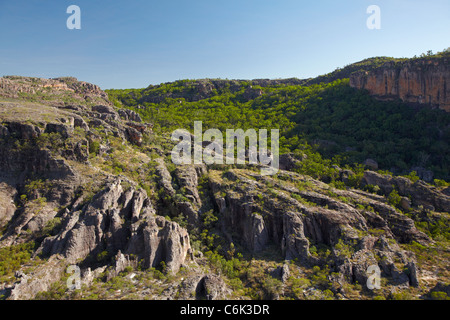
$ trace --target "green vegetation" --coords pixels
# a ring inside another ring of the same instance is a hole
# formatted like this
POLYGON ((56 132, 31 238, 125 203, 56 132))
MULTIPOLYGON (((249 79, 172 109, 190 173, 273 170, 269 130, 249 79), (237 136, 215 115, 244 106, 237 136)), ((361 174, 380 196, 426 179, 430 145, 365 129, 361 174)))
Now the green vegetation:
MULTIPOLYGON (((305 85, 272 85, 262 88, 263 94, 255 99, 244 99, 244 93, 251 83, 241 81, 238 88, 232 88, 225 83, 209 92, 207 97, 199 100, 194 99, 196 86, 200 81, 183 80, 149 87, 145 89, 108 90, 109 97, 117 104, 135 110, 147 121, 154 123, 154 132, 170 132, 177 128, 193 129, 193 120, 203 121, 203 129, 216 128, 224 132, 229 126, 246 130, 250 128, 280 128, 280 151, 307 155, 298 171, 319 178, 332 178, 335 173, 332 164, 343 166, 362 162, 368 157, 376 159, 381 169, 392 171, 397 174, 409 174, 412 166, 421 166, 432 170, 438 179, 450 180, 450 114, 443 111, 424 108, 417 110, 399 102, 384 102, 375 100, 367 92, 355 90, 349 86, 348 79, 337 79, 331 82, 324 82, 305 85)), ((376 64, 386 61, 382 59, 367 62, 376 64)))
POLYGON ((401 201, 401 197, 398 193, 397 190, 394 189, 388 196, 387 199, 389 203, 393 206, 398 207, 400 205, 401 201))
POLYGON ((0 248, 0 277, 4 278, 10 276, 24 264, 30 260, 35 244, 34 242, 25 243, 8 247, 0 248))

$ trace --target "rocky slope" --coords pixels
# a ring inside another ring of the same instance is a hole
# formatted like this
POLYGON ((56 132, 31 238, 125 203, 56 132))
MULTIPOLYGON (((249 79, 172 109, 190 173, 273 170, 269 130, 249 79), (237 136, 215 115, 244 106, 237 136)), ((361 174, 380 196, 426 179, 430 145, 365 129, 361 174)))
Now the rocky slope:
MULTIPOLYGON (((446 241, 434 239, 417 228, 415 218, 424 216, 430 223, 439 218, 448 223, 450 200, 447 190, 431 186, 422 181, 413 182, 406 178, 385 176, 368 170, 360 178, 362 186, 379 189, 376 193, 353 188, 334 186, 291 171, 302 158, 286 154, 280 158, 281 169, 276 176, 260 177, 258 166, 174 165, 169 156, 174 144, 166 136, 152 133, 151 127, 132 111, 113 107, 99 87, 73 81, 69 84, 60 80, 19 78, 2 79, 9 89, 3 88, 0 104, 0 252, 9 258, 22 257, 17 264, 5 266, 0 262, 0 297, 11 299, 51 298, 84 299, 222 299, 226 298, 369 299, 375 296, 394 297, 399 294, 408 294, 412 297, 426 297, 435 286, 445 287, 448 276, 448 247, 446 241), (47 93, 57 98, 61 90, 70 92, 75 102, 14 96, 13 92, 25 83, 34 97, 48 84, 57 85, 47 93), (372 292, 365 287, 370 265, 380 266, 383 287, 372 292), (69 290, 66 285, 70 264, 81 268, 82 290, 69 290), (439 264, 429 265, 415 248, 426 248, 436 253, 439 264), (395 207, 388 199, 395 188, 403 202, 395 207), (17 253, 27 244, 32 244, 27 260, 17 253), (90 91, 80 96, 79 87, 90 91)), ((342 183, 357 174, 340 168, 342 183)))
POLYGON ((437 107, 450 112, 450 58, 447 53, 447 56, 436 58, 428 58, 412 59, 404 61, 390 61, 375 69, 370 71, 362 71, 356 72, 350 75, 350 85, 355 88, 368 90, 373 95, 380 99, 387 100, 400 99, 405 102, 433 107, 437 107))

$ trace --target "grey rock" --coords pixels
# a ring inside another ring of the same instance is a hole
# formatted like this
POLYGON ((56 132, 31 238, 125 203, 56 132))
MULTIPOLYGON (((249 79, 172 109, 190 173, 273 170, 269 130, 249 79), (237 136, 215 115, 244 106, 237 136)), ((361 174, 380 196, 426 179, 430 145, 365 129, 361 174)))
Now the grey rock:
POLYGON ((113 278, 117 276, 122 272, 128 267, 132 267, 133 269, 137 268, 139 262, 135 259, 131 259, 129 255, 125 255, 119 250, 114 258, 114 263, 111 267, 107 274, 106 279, 108 281, 113 278))
POLYGON ((283 170, 287 170, 289 171, 295 168, 300 162, 302 161, 298 159, 291 153, 286 153, 288 154, 283 154, 279 156, 279 169, 283 170))
POLYGON ((3 128, 7 127, 7 132, 4 128, 3 130, 2 128, 3 134, 7 134, 9 132, 10 136, 24 140, 30 140, 38 137, 41 133, 41 129, 38 127, 34 125, 20 122, 5 122, 3 128))
POLYGON ((363 184, 370 184, 379 186, 382 193, 388 195, 395 187, 398 191, 400 195, 406 197, 410 196, 412 201, 412 205, 418 206, 432 205, 437 210, 441 212, 450 212, 450 197, 447 195, 439 191, 436 187, 432 186, 421 180, 414 182, 404 177, 392 177, 388 175, 383 175, 370 171, 365 171, 362 180, 363 184))
POLYGON ((284 283, 287 281, 290 276, 290 272, 289 267, 285 262, 284 264, 270 271, 271 276, 280 280, 284 283))
POLYGON ((119 109, 118 112, 121 118, 128 121, 128 120, 138 122, 142 122, 140 115, 133 111, 129 109, 119 109))
POLYGON ((222 299, 227 298, 225 297, 231 293, 231 291, 220 276, 214 275, 205 275, 198 283, 196 289, 196 295, 197 299, 215 300, 222 299))
POLYGON ((292 212, 286 212, 283 216, 283 236, 281 244, 281 248, 286 260, 292 260, 296 258, 304 262, 308 262, 312 260, 311 256, 309 252, 309 242, 304 233, 304 227, 303 222, 301 218, 298 213, 292 212))
POLYGON ((16 210, 17 209, 14 200, 17 195, 17 190, 8 184, 4 182, 0 182, 0 228, 3 228, 11 219, 13 217, 16 210))
POLYGON ((428 170, 422 167, 412 167, 411 170, 416 172, 418 177, 424 181, 427 182, 433 182, 434 173, 430 170, 428 170))
POLYGON ((63 139, 66 139, 72 134, 73 130, 73 126, 65 125, 67 124, 52 123, 48 123, 46 126, 44 133, 59 133, 63 139))
POLYGON ((60 258, 56 256, 50 259, 46 264, 39 266, 32 271, 32 273, 25 275, 23 273, 18 282, 15 283, 9 292, 8 300, 26 300, 34 298, 38 292, 47 291, 55 280, 60 278, 62 276, 64 268, 64 262, 58 259, 60 258))
POLYGON ((157 216, 147 222, 143 230, 144 248, 144 261, 147 268, 160 266, 161 262, 165 262, 165 272, 171 272, 176 273, 189 255, 190 249, 189 236, 186 229, 182 228, 177 224, 169 221, 162 217, 157 216))
POLYGON ((45 239, 41 246, 41 252, 45 255, 53 256, 60 253, 69 263, 75 263, 80 260, 84 260, 88 255, 95 255, 106 250, 111 255, 116 255, 116 261, 113 274, 116 274, 132 263, 127 255, 132 254, 145 261, 145 267, 158 267, 164 260, 168 272, 176 272, 185 261, 190 249, 188 232, 175 223, 168 221, 162 217, 155 216, 150 202, 144 192, 133 187, 125 191, 122 187, 120 178, 108 183, 105 189, 96 194, 90 202, 79 211, 69 213, 64 220, 63 227, 57 236, 45 239))
POLYGON ((406 197, 402 197, 401 200, 400 204, 403 209, 405 210, 409 210, 411 207, 411 203, 410 199, 406 197))
POLYGON ((369 159, 367 159, 362 163, 366 166, 373 170, 377 170, 378 168, 378 163, 373 159, 367 158, 369 159))

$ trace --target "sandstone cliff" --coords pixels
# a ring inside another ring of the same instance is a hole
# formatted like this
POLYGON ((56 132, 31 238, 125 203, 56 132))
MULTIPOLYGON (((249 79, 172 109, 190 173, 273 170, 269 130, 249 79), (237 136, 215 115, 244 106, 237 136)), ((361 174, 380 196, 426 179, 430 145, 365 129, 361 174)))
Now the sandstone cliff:
POLYGON ((387 62, 380 67, 370 71, 362 71, 356 72, 350 75, 350 86, 360 89, 364 89, 368 90, 370 94, 380 99, 387 100, 400 99, 405 102, 415 104, 433 107, 438 107, 450 113, 450 57, 445 56, 438 58, 426 58, 412 59, 404 61, 393 61, 387 62))

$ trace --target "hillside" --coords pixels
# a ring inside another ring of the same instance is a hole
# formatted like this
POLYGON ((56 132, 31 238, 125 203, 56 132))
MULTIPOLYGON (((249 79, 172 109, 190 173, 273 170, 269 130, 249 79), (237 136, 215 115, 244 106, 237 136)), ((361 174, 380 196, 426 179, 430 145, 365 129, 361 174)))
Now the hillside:
MULTIPOLYGON (((109 97, 117 106, 130 108, 155 125, 155 129, 162 132, 182 128, 193 128, 193 119, 203 121, 203 128, 217 128, 223 131, 231 124, 235 128, 280 128, 282 138, 280 142, 283 152, 309 152, 311 146, 336 165, 352 165, 370 159, 376 160, 379 168, 400 175, 405 175, 414 171, 423 179, 431 183, 435 179, 450 180, 450 114, 425 103, 420 107, 412 107, 397 99, 387 99, 393 101, 382 101, 365 90, 356 90, 349 86, 349 76, 353 79, 359 74, 387 69, 394 63, 423 63, 427 61, 442 61, 443 65, 447 64, 447 56, 436 55, 413 59, 408 62, 404 59, 380 58, 367 59, 315 79, 301 80, 296 79, 278 80, 186 80, 150 86, 143 89, 119 90, 108 90, 109 97)), ((302 171, 319 178, 331 173, 302 171)))
POLYGON ((97 86, 70 78, 48 79, 9 77, 0 79, 0 297, 6 299, 367 299, 446 299, 448 295, 450 185, 445 181, 449 176, 450 116, 445 111, 431 108, 414 108, 399 101, 379 101, 367 92, 350 87, 346 72, 323 81, 291 79, 281 80, 185 80, 137 89, 101 91, 97 86), (175 165, 170 159, 175 142, 169 136, 176 127, 192 130, 194 120, 203 120, 203 129, 252 128, 279 128, 281 136, 280 170, 274 176, 260 176, 260 165, 218 164, 175 165), (72 264, 81 269, 81 289, 68 290, 66 284, 72 273, 67 269, 72 264), (367 288, 369 266, 378 266, 381 272, 380 288, 367 288))

